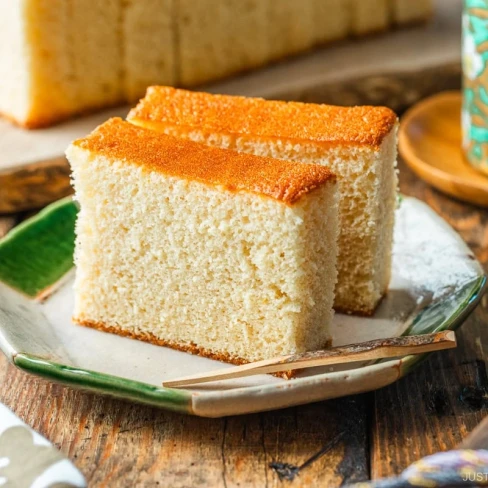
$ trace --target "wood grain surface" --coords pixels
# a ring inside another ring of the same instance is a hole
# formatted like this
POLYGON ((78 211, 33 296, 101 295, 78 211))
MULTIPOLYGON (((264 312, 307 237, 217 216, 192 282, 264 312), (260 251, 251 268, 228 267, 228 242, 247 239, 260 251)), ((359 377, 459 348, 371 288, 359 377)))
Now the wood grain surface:
MULTIPOLYGON (((15 411, 22 419, 49 439, 72 459, 85 475, 91 487, 133 486, 164 487, 289 487, 339 486, 348 482, 397 474, 409 464, 424 455, 454 447, 488 412, 488 383, 486 365, 488 357, 488 297, 484 297, 480 305, 457 334, 459 346, 456 350, 437 353, 410 375, 397 383, 376 392, 272 412, 221 419, 194 418, 72 390, 26 374, 9 365, 4 357, 0 355, 0 400, 15 411)), ((457 229, 486 267, 488 263, 488 211, 449 199, 419 180, 402 163, 401 168, 401 191, 424 200, 457 229)), ((0 235, 24 218, 24 214, 14 217, 0 217, 0 235)))
MULTIPOLYGON (((371 476, 377 478, 400 472, 405 466, 425 455, 454 447, 488 414, 488 381, 486 365, 488 358, 488 297, 484 296, 480 305, 457 334, 458 346, 456 350, 434 355, 416 372, 393 385, 374 394, 373 420, 371 426, 371 476)), ((415 177, 403 164, 401 170, 401 191, 424 200, 460 233, 487 270, 488 266, 488 211, 456 201, 443 195, 415 177)))

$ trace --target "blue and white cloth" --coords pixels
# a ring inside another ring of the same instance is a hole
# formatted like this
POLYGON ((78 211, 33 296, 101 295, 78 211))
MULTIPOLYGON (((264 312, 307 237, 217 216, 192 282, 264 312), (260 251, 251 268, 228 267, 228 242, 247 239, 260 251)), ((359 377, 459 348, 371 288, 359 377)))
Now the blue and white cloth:
POLYGON ((0 403, 0 488, 83 488, 87 486, 85 479, 78 469, 57 449, 46 439, 26 425, 5 406, 0 403))

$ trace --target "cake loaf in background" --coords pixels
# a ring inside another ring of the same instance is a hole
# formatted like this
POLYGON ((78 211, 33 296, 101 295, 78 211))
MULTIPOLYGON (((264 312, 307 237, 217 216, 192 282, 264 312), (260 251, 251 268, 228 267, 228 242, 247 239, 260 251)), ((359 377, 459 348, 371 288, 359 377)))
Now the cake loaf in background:
POLYGON ((432 0, 104 0, 19 0, 14 2, 0 1, 0 113, 23 126, 32 128, 46 126, 75 115, 109 106, 137 100, 149 85, 192 86, 209 82, 267 64, 276 60, 351 36, 359 36, 385 30, 391 26, 428 20, 432 9, 432 0))
POLYGON ((120 119, 111 119, 85 138, 74 142, 67 151, 80 208, 76 229, 75 321, 83 325, 226 361, 239 363, 323 348, 329 343, 334 289, 337 275, 336 267, 338 220, 336 177, 326 168, 259 157, 215 148, 143 129, 120 119))
POLYGON ((50 1, 36 0, 21 0, 13 2, 0 1, 0 113, 27 127, 46 126, 80 112, 117 104, 123 99, 121 79, 122 56, 120 46, 120 37, 114 27, 114 19, 120 18, 122 9, 120 0, 109 0, 102 2, 94 0, 54 0, 50 1))
POLYGON ((340 185, 340 225, 338 275, 335 303, 336 310, 353 313, 372 314, 387 289, 390 280, 392 241, 397 188, 396 163, 396 139, 397 117, 390 109, 382 107, 340 107, 292 102, 269 101, 262 99, 194 92, 168 87, 150 87, 146 96, 128 116, 129 121, 142 127, 215 146, 268 157, 327 166, 338 176, 340 185))

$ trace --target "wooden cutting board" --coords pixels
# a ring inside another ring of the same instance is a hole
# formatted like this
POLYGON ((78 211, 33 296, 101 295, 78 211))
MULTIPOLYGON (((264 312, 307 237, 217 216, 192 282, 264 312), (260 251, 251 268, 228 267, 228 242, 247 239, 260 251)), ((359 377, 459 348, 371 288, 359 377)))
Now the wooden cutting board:
MULTIPOLYGON (((203 87, 206 91, 277 99, 309 101, 342 105, 372 104, 389 106, 399 112, 426 96, 448 89, 460 88, 461 69, 461 0, 436 0, 436 17, 429 25, 414 27, 364 39, 347 41, 315 51, 233 79, 203 87)), ((71 140, 83 136, 111 116, 126 116, 129 107, 122 107, 79 118, 45 129, 25 131, 0 118, 0 214, 39 207, 70 193, 69 168, 63 153, 71 140)))

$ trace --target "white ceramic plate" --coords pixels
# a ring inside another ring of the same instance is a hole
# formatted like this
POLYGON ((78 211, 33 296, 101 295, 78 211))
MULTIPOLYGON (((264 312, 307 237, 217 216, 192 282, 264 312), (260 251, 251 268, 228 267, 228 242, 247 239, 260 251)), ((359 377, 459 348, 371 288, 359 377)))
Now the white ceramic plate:
MULTIPOLYGON (((176 390, 160 387, 163 380, 222 368, 223 363, 74 325, 71 321, 73 302, 72 282, 73 278, 72 259, 76 208, 72 200, 61 200, 12 231, 0 244, 0 347, 16 366, 29 372, 72 386, 201 416, 215 417, 274 409, 358 393, 386 386, 409 372, 424 356, 413 356, 370 364, 358 363, 341 368, 325 368, 302 371, 299 377, 288 381, 266 375, 209 384, 195 389, 176 390)), ((336 315, 333 326, 334 345, 338 345, 408 334, 420 334, 458 327, 480 300, 486 281, 481 267, 459 236, 426 205, 412 198, 404 198, 397 211, 392 280, 388 294, 372 318, 336 315)))

